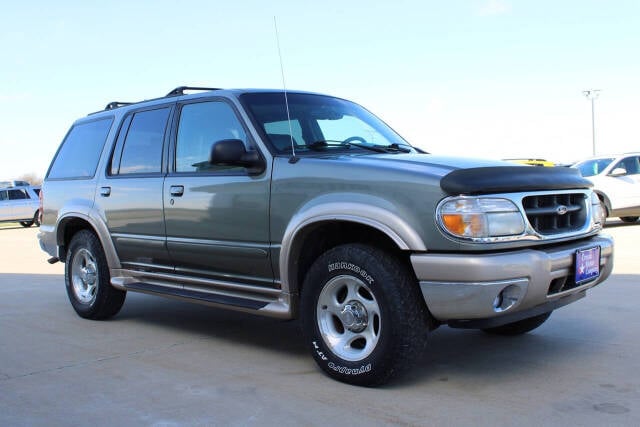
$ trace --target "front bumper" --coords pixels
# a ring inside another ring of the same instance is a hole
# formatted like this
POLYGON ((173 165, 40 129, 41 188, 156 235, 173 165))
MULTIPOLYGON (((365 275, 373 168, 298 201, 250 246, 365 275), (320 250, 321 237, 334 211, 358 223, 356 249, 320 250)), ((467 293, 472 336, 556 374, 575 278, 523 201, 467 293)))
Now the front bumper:
POLYGON ((411 262, 430 312, 438 321, 460 327, 484 327, 478 325, 508 323, 517 319, 530 317, 539 312, 549 311, 574 301, 584 294, 586 290, 602 282, 610 275, 613 268, 613 239, 603 234, 588 239, 539 248, 487 254, 415 254, 411 256, 411 262), (576 251, 600 245, 600 275, 595 279, 583 284, 574 283, 575 256, 576 251))

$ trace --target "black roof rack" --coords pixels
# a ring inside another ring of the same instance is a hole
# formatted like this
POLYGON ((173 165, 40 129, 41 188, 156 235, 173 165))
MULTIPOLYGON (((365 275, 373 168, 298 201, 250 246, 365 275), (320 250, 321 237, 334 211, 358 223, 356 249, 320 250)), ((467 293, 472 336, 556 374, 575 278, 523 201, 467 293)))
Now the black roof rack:
POLYGON ((126 102, 114 101, 107 104, 104 110, 110 110, 121 107, 123 106, 132 104, 132 102, 126 102))
POLYGON ((220 90, 220 88, 198 87, 184 86, 180 86, 170 91, 166 96, 166 97, 175 96, 179 96, 184 95, 184 91, 187 90, 207 91, 220 90))

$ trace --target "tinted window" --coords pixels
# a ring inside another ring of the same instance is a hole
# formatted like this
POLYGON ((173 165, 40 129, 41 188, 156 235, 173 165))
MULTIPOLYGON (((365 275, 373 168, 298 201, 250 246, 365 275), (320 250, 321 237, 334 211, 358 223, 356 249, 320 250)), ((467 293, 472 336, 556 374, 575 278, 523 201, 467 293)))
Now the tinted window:
POLYGON ((168 117, 169 117, 170 108, 165 108, 135 113, 132 119, 126 135, 119 165, 116 167, 112 164, 112 171, 121 174, 144 173, 161 173, 163 139, 168 117))
POLYGON ((14 189, 12 190, 8 190, 9 199, 12 200, 16 200, 29 199, 29 197, 26 191, 24 190, 14 189))
MULTIPOLYGON (((176 172, 193 172, 212 171, 231 168, 224 166, 216 166, 209 164, 211 149, 214 142, 227 139, 241 139, 247 147, 247 136, 245 131, 233 110, 227 103, 215 101, 183 105, 181 111, 176 144, 176 172)), ((232 169, 244 169, 235 167, 232 169)))
POLYGON ((576 164, 573 167, 577 168, 584 177, 594 176, 603 172, 606 167, 615 159, 612 158, 604 158, 600 159, 593 159, 584 161, 576 164))
POLYGON ((627 157, 622 160, 617 164, 613 167, 612 171, 616 169, 620 168, 625 170, 625 174, 632 175, 640 173, 640 165, 638 161, 638 157, 627 157))
POLYGON ((0 201, 2 201, 7 200, 8 197, 7 192, 8 191, 0 191, 0 201))
POLYGON ((274 146, 279 150, 285 150, 291 147, 291 136, 293 136, 293 143, 298 146, 303 139, 301 126, 298 120, 292 120, 290 121, 283 121, 264 123, 264 128, 268 138, 274 146))
POLYGON ((48 179, 75 178, 91 178, 95 173, 100 156, 103 147, 113 120, 112 118, 108 118, 79 124, 73 126, 67 135, 60 148, 52 164, 48 174, 48 179))
POLYGON ((296 151, 300 153, 323 150, 327 147, 342 149, 375 148, 367 151, 372 152, 389 149, 396 152, 411 151, 410 146, 395 132, 375 116, 357 104, 344 100, 321 95, 290 93, 285 103, 284 93, 249 93, 241 95, 241 99, 252 116, 258 128, 263 131, 266 137, 279 152, 291 152, 291 137, 293 137, 296 151))

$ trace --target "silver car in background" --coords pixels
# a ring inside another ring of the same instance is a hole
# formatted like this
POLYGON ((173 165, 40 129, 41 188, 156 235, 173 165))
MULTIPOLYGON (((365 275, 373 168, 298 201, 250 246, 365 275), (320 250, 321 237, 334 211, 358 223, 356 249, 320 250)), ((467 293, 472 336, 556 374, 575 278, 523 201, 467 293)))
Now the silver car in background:
POLYGON ((619 217, 622 221, 630 223, 636 222, 640 217, 640 152, 617 155, 601 156, 590 158, 576 163, 571 167, 579 169, 583 177, 593 182, 594 189, 606 210, 606 217, 619 217))
POLYGON ((24 227, 29 227, 35 224, 37 227, 40 223, 39 218, 39 195, 40 187, 24 186, 19 186, 15 187, 10 187, 0 188, 0 222, 18 222, 24 227))

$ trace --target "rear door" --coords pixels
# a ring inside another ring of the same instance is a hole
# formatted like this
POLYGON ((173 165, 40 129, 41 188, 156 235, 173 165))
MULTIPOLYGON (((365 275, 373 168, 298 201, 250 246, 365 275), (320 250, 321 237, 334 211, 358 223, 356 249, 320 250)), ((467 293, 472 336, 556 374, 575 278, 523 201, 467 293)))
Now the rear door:
POLYGON ((8 190, 8 203, 10 207, 10 219, 26 219, 33 218, 34 212, 32 209, 32 204, 26 188, 16 188, 8 190))
POLYGON ((103 209, 109 231, 122 265, 125 268, 136 270, 170 272, 173 268, 166 249, 163 210, 163 182, 167 165, 166 146, 168 125, 173 109, 173 104, 165 104, 134 111, 123 120, 115 147, 112 153, 105 179, 101 181, 98 189, 97 202, 103 209))
POLYGON ((273 286, 273 274, 269 257, 269 179, 266 173, 251 177, 243 167, 215 166, 209 164, 212 143, 226 139, 241 139, 249 150, 256 149, 232 104, 222 98, 202 100, 178 105, 177 124, 173 132, 170 154, 170 172, 165 181, 164 198, 167 245, 177 273, 230 282, 267 286, 273 286))

